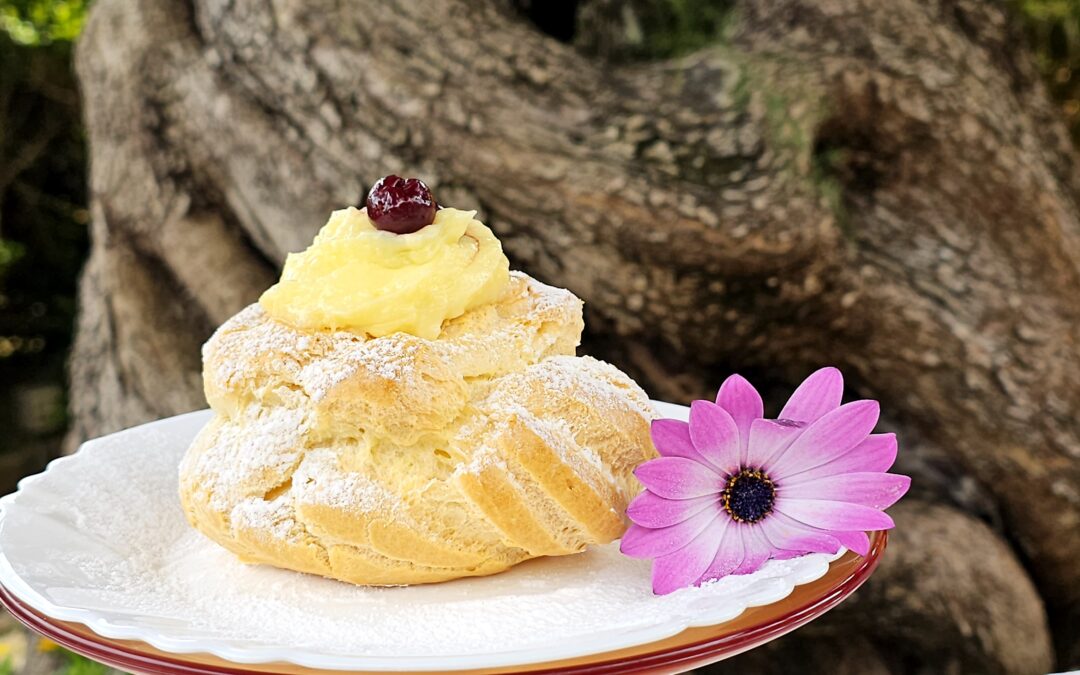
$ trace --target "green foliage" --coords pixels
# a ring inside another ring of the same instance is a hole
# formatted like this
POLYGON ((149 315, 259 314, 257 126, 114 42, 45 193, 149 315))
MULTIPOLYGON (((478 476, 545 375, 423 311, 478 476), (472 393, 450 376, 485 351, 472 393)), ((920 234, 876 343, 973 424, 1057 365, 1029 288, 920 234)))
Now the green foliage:
POLYGON ((73 313, 72 300, 78 271, 86 251, 85 141, 81 128, 77 89, 71 69, 71 43, 56 43, 30 47, 18 44, 0 32, 0 133, 0 340, 16 338, 20 345, 40 345, 42 355, 63 354, 68 344, 73 313))
POLYGON ((643 45, 645 56, 662 58, 685 55, 708 45, 723 42, 731 20, 734 0, 667 0, 661 3, 651 3, 649 16, 642 17, 643 45))
POLYGON ((71 652, 65 651, 65 665, 56 671, 56 675, 106 675, 112 671, 107 666, 71 652))
POLYGON ((0 662, 0 675, 14 675, 14 668, 11 657, 7 657, 0 662))
POLYGON ((12 265, 25 255, 25 246, 18 242, 4 240, 0 238, 0 284, 2 284, 5 273, 12 265))
POLYGON ((808 156, 811 150, 811 139, 806 120, 795 119, 792 115, 792 111, 795 107, 794 100, 779 89, 764 89, 765 116, 768 132, 773 145, 777 150, 795 157, 808 156))
POLYGON ((1076 0, 1010 0, 1009 5, 1020 22, 1034 53, 1037 64, 1053 98, 1059 105, 1071 130, 1075 142, 1080 143, 1080 3, 1076 0))
POLYGON ((15 43, 29 46, 73 41, 80 33, 85 17, 87 6, 87 0, 0 0, 0 29, 4 30, 15 43))
POLYGON ((80 116, 78 92, 71 66, 72 32, 82 20, 56 6, 47 11, 40 8, 50 3, 0 0, 0 239, 0 430, 0 453, 24 447, 30 440, 63 430, 65 414, 63 396, 56 396, 34 415, 37 420, 53 420, 48 424, 28 425, 25 410, 27 391, 63 390, 65 357, 71 341, 77 277, 87 250, 86 151, 80 116))
POLYGON ((840 170, 848 161, 843 150, 837 149, 830 149, 825 151, 814 154, 811 175, 811 181, 817 193, 832 214, 836 223, 842 232, 850 237, 852 236, 851 224, 846 206, 844 202, 843 187, 837 176, 840 170))

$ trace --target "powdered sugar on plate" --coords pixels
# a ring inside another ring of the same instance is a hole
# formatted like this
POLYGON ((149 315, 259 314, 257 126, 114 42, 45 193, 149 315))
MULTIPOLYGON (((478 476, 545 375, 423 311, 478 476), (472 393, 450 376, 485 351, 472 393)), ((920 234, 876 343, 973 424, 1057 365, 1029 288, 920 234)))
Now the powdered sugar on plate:
POLYGON ((59 619, 81 621, 105 636, 141 639, 169 652, 203 651, 240 662, 288 661, 311 667, 350 669, 422 669, 507 666, 596 653, 661 639, 693 625, 709 625, 734 618, 748 606, 770 603, 787 596, 795 585, 823 576, 833 556, 815 555, 768 563, 761 571, 660 597, 651 594, 648 563, 623 557, 614 543, 579 555, 529 561, 497 576, 406 588, 365 588, 264 566, 248 566, 186 525, 177 496, 177 466, 188 444, 210 415, 195 413, 128 430, 87 444, 77 455, 55 462, 46 473, 23 483, 21 491, 0 501, 0 583, 36 610, 59 619))

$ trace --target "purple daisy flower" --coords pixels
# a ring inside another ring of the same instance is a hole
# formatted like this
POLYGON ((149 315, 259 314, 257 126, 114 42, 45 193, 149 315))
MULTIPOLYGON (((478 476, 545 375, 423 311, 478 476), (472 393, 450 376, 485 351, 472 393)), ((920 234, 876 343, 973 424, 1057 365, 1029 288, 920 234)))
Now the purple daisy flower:
POLYGON ((654 420, 651 435, 661 457, 642 464, 634 472, 647 489, 628 506, 627 514, 633 522, 621 541, 621 552, 632 557, 653 559, 653 591, 658 595, 732 574, 755 572, 769 558, 785 559, 813 552, 836 553, 842 546, 864 556, 870 548, 866 531, 893 528, 893 520, 881 510, 895 503, 909 489, 910 477, 885 472, 896 458, 897 444, 895 434, 871 434, 880 414, 877 401, 861 400, 842 405, 843 377, 836 368, 823 368, 810 375, 793 393, 777 419, 764 419, 762 398, 748 381, 734 374, 720 388, 715 404, 701 399, 692 403, 689 423, 671 419, 654 420))

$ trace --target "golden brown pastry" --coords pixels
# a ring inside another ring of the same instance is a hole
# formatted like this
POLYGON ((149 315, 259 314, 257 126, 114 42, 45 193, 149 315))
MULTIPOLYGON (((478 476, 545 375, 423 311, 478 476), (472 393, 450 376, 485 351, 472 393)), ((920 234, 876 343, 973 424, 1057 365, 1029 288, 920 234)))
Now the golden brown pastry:
POLYGON ((546 286, 521 273, 512 273, 499 299, 445 322, 433 341, 402 332, 375 338, 352 330, 300 330, 269 317, 261 305, 252 305, 225 323, 204 346, 204 380, 207 399, 216 415, 191 446, 180 468, 180 496, 189 520, 199 530, 246 561, 259 562, 362 584, 414 584, 496 573, 530 557, 576 553, 590 544, 610 542, 623 534, 626 503, 641 490, 631 469, 655 455, 649 436, 650 404, 638 385, 616 368, 591 358, 573 356, 583 326, 580 300, 567 291, 546 286))

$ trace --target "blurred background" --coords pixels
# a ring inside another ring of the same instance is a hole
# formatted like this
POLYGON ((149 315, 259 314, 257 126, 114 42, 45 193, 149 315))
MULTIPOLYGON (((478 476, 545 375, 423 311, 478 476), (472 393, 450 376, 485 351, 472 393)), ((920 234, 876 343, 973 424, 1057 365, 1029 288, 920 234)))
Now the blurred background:
MULTIPOLYGON (((38 471, 61 452, 68 425, 67 367, 77 309, 76 286, 88 251, 87 136, 84 131, 79 89, 73 70, 73 50, 90 7, 82 0, 0 0, 0 494, 10 492, 20 477, 38 471)), ((1080 3, 1075 0, 1009 0, 1006 11, 1026 41, 1043 82, 1075 142, 1080 140, 1080 3)), ((677 57, 713 43, 724 29, 727 3, 711 0, 668 0, 670 6, 629 45, 615 45, 625 58, 646 60, 677 57)), ((92 673, 103 669, 53 649, 51 643, 35 641, 16 628, 10 619, 0 619, 0 673, 45 672, 92 673)), ((572 24, 577 3, 518 3, 518 8, 553 36, 572 24)))
POLYGON ((49 458, 56 455, 66 426, 65 369, 75 313, 75 285, 87 253, 86 142, 72 63, 73 43, 83 24, 86 8, 82 2, 3 2, 0 11, 0 170, 0 409, 0 491, 11 492, 18 477, 39 470, 49 458))
MULTIPOLYGON (((38 471, 48 459, 58 454, 66 425, 65 364, 72 337, 77 279, 88 249, 88 215, 86 193, 86 139, 80 115, 79 93, 72 67, 72 46, 82 27, 89 3, 79 0, 0 0, 0 225, 0 430, 0 493, 11 492, 18 477, 38 471)), ((1080 3, 1073 0, 1013 0, 1007 7, 1021 24, 1037 59, 1038 68, 1075 140, 1080 141, 1080 3)), ((706 0, 670 0, 678 10, 666 25, 654 27, 638 49, 653 56, 672 56, 706 45, 718 22, 717 3, 706 0)), ((541 8, 536 10, 539 21, 558 22, 541 8)))

